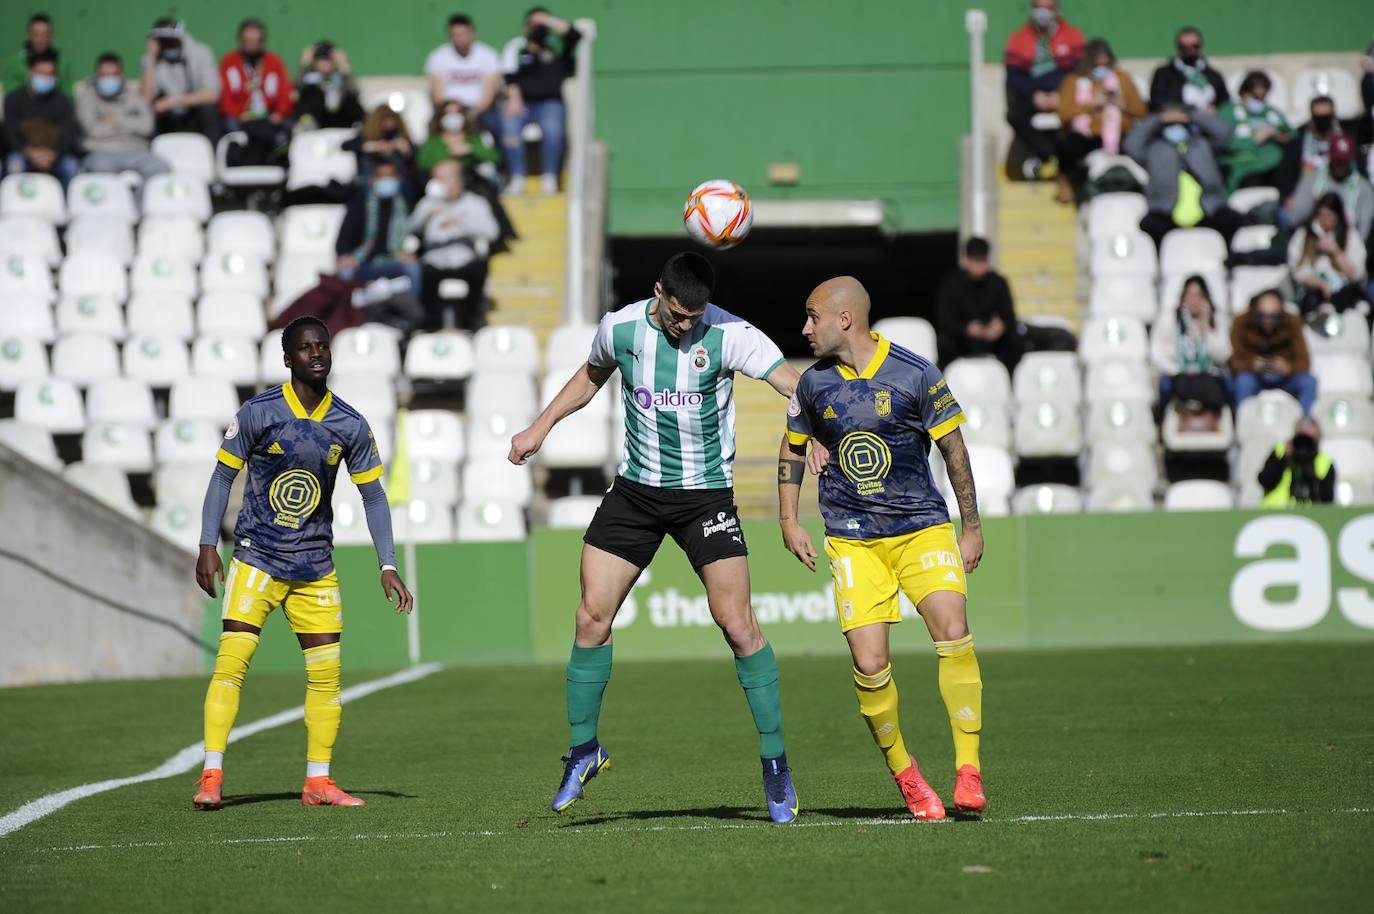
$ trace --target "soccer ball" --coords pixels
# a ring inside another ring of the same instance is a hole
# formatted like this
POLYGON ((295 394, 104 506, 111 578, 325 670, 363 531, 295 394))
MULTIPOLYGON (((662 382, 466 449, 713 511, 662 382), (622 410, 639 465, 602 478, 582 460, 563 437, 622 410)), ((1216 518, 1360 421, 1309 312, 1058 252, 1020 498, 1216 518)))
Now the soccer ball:
POLYGON ((701 245, 717 249, 728 249, 743 241, 752 227, 753 213, 750 197, 742 187, 730 180, 711 180, 698 185, 690 194, 685 204, 683 218, 688 234, 701 245))

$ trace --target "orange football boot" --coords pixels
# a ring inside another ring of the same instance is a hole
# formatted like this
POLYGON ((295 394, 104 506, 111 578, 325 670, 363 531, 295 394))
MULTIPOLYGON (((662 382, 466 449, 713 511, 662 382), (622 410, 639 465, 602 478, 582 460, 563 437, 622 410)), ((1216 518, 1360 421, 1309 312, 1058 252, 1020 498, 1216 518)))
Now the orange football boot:
POLYGON ((972 765, 966 764, 958 769, 953 792, 953 805, 956 812, 974 814, 981 814, 987 806, 979 770, 972 765))
POLYGON ((331 805, 350 807, 360 807, 365 805, 365 801, 350 795, 337 786, 330 776, 306 777, 301 797, 302 804, 306 806, 331 805))
POLYGON ((207 769, 202 771, 201 775, 198 781, 198 789, 193 799, 193 805, 199 810, 215 810, 220 808, 222 804, 222 789, 223 773, 222 769, 207 769))
POLYGON ((945 809, 938 795, 923 778, 913 756, 910 765, 894 777, 909 811, 916 819, 930 821, 945 819, 945 809))

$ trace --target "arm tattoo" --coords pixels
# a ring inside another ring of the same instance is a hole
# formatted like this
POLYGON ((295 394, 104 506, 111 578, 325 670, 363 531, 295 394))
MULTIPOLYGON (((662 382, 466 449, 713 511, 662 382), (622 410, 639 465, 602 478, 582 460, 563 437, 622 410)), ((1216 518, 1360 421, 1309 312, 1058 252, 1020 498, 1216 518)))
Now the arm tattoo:
POLYGON ((980 529, 981 522, 978 510, 975 486, 967 452, 960 431, 956 430, 938 442, 945 459, 948 477, 956 495, 963 524, 966 528, 980 529))
POLYGON ((778 462, 778 480, 780 485, 792 485, 801 486, 804 477, 805 467, 805 461, 784 459, 778 462))

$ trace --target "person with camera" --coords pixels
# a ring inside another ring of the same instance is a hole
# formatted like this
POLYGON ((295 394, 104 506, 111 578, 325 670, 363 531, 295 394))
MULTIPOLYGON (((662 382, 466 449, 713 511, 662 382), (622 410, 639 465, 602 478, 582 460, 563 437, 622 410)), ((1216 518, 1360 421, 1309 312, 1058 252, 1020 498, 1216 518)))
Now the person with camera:
POLYGON ((203 133, 213 144, 220 136, 219 98, 220 94, 220 72, 214 53, 206 45, 193 39, 182 22, 161 18, 156 21, 148 38, 140 83, 141 92, 154 109, 156 134, 187 131, 203 133))
POLYGON ((302 51, 297 87, 296 111, 298 128, 350 128, 363 121, 365 114, 360 101, 358 90, 346 52, 327 39, 308 46, 302 51))
POLYGON ((1336 470, 1331 457, 1320 448, 1321 429, 1316 420, 1305 416, 1296 425, 1294 434, 1288 442, 1277 444, 1258 475, 1258 480, 1265 492, 1260 502, 1262 508, 1287 508, 1302 504, 1331 504, 1335 497, 1336 470))
POLYGON ((1365 299, 1366 247, 1355 227, 1348 224, 1345 207, 1339 194, 1327 193, 1321 197, 1309 222, 1296 231, 1289 243, 1288 262, 1299 307, 1305 317, 1330 315, 1356 306, 1365 299))
POLYGON ((1250 300, 1248 310, 1232 324, 1230 365, 1233 375, 1233 392, 1237 411, 1243 401, 1265 389, 1280 389, 1297 399, 1304 415, 1311 415, 1317 396, 1317 380, 1310 372, 1310 357, 1303 331, 1304 323, 1298 315, 1285 311, 1283 299, 1276 288, 1259 292, 1250 300))
POLYGON ((528 172, 522 130, 531 122, 538 123, 541 133, 540 150, 541 188, 544 193, 557 194, 565 142, 565 109, 562 97, 562 82, 573 74, 575 65, 574 51, 582 36, 571 23, 553 16, 543 7, 535 7, 526 14, 524 34, 509 41, 503 52, 502 66, 505 73, 506 98, 501 108, 501 143, 510 173, 509 192, 523 194, 528 172))

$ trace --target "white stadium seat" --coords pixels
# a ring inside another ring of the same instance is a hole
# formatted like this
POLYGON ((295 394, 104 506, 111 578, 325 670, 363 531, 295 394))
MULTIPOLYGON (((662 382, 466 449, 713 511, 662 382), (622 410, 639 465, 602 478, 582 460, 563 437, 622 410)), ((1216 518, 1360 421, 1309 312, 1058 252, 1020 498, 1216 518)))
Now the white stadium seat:
POLYGON ((1184 228, 1171 231, 1163 237, 1159 252, 1159 267, 1161 273, 1198 273, 1211 271, 1224 264, 1228 253, 1226 242, 1220 233, 1210 228, 1184 228))
POLYGON ((57 327, 61 334, 96 334, 115 340, 123 340, 127 332, 125 313, 115 298, 97 294, 66 297, 59 301, 56 309, 57 327))
POLYGON ((1083 427, 1077 403, 1055 399, 1019 402, 1015 424, 1015 442, 1017 456, 1025 458, 1060 457, 1076 457, 1083 448, 1083 427))
POLYGON ((457 516, 457 541, 462 542, 519 541, 527 538, 526 525, 521 505, 509 501, 486 498, 466 501, 460 506, 457 516))
POLYGON ((153 256, 170 256, 181 257, 197 262, 205 255, 204 236, 200 225, 194 218, 187 216, 150 217, 140 223, 138 233, 138 254, 153 256))
POLYGON ((153 530, 188 552, 196 552, 198 548, 201 522, 199 507, 193 504, 159 505, 151 514, 149 524, 153 530))
POLYGON ((323 186, 335 182, 351 186, 357 175, 357 157, 353 152, 342 148, 343 144, 356 136, 355 131, 350 129, 322 129, 300 133, 290 145, 287 191, 306 187, 323 186))
POLYGON ((1231 411, 1226 409, 1221 410, 1218 417, 1218 428, 1214 431, 1185 430, 1182 426, 1181 417, 1176 409, 1167 409, 1161 429, 1161 436, 1166 452, 1219 452, 1228 450, 1235 439, 1233 422, 1231 411))
POLYGON ((1148 337, 1143 322, 1126 317, 1091 317, 1084 323, 1079 342, 1079 353, 1085 364, 1090 365, 1107 361, 1134 361, 1145 362, 1148 351, 1148 337))
POLYGON ((1309 321, 1304 328, 1305 338, 1313 360, 1320 360, 1330 353, 1353 353, 1363 357, 1370 347, 1370 329, 1365 317, 1357 307, 1338 314, 1328 314, 1315 326, 1309 321))
POLYGON ((0 304, 0 320, 7 335, 29 339, 44 343, 51 343, 57 335, 53 309, 50 304, 39 297, 29 296, 16 296, 8 301, 0 304))
POLYGON ((269 278, 266 263, 256 255, 238 252, 212 249, 201 262, 200 283, 204 292, 243 292, 265 299, 269 291, 269 278))
POLYGON ((115 342, 108 337, 95 334, 74 334, 59 338, 52 349, 52 372, 55 377, 64 378, 84 387, 95 381, 118 377, 120 373, 118 349, 115 342))
POLYGON ((356 487, 350 483, 336 485, 332 504, 333 520, 332 524, 335 543, 338 546, 348 545, 365 546, 371 545, 371 538, 361 497, 356 487))
POLYGON ((550 500, 548 507, 548 516, 547 523, 549 527, 561 529, 584 529, 590 524, 602 500, 602 496, 568 496, 550 500))
POLYGON ((83 435, 82 444, 83 460, 88 463, 117 466, 131 473, 150 472, 153 466, 152 450, 147 430, 119 423, 104 423, 88 427, 83 435))
POLYGON ((128 276, 124 264, 112 253, 88 250, 67 255, 59 271, 59 287, 62 297, 77 297, 86 295, 111 297, 122 303, 128 298, 128 276))
POLYGON ((170 254, 153 254, 141 252, 136 258, 131 271, 131 287, 134 292, 161 292, 181 294, 189 298, 194 298, 198 291, 196 263, 188 258, 170 254))
POLYGON ((41 219, 52 224, 61 225, 67 221, 66 203, 60 181, 51 175, 38 173, 22 173, 8 175, 0 183, 0 212, 7 216, 29 216, 41 219))
POLYGON ((1137 229, 1130 231, 1097 238, 1091 242, 1089 267, 1089 274, 1095 279, 1110 275, 1133 275, 1151 279, 1155 278, 1159 271, 1156 250, 1153 240, 1147 235, 1137 229))
POLYGON ((3 262, 0 266, 0 299, 21 295, 39 297, 48 302, 55 300, 56 292, 48 265, 42 258, 34 254, 14 253, 3 254, 3 262))
MULTIPOLYGON (((1324 436, 1374 439, 1374 403, 1366 398, 1335 393, 1320 395, 1313 409, 1313 415, 1321 425, 1324 436)), ((1275 441, 1284 439, 1275 437, 1275 441)))
POLYGON ((290 370, 285 367, 281 342, 282 330, 271 330, 264 336, 260 348, 260 355, 259 366, 260 376, 264 384, 273 385, 284 383, 291 379, 290 370))
POLYGON ((514 416, 524 417, 525 421, 532 419, 539 409, 534 381, 531 377, 517 370, 480 370, 467 381, 466 408, 469 415, 500 412, 514 416))
POLYGON ((0 391, 12 391, 25 381, 42 379, 50 376, 48 353, 41 340, 7 332, 0 339, 0 391))
POLYGON ((56 268, 64 256, 55 226, 45 219, 30 215, 14 215, 2 214, 0 218, 0 256, 11 254, 26 254, 35 256, 51 268, 56 268))
POLYGON ((193 373, 199 377, 216 378, 226 380, 237 386, 255 386, 258 382, 258 346, 247 336, 215 335, 201 335, 193 341, 191 352, 191 364, 193 373))
POLYGON ((155 175, 148 179, 144 187, 142 200, 144 215, 148 217, 189 217, 203 225, 211 216, 211 202, 207 182, 202 178, 186 174, 171 173, 155 175))
POLYGON ((483 457, 470 459, 466 465, 462 488, 464 502, 496 498, 516 504, 523 507, 528 505, 533 495, 532 479, 529 465, 515 466, 503 457, 483 457))
POLYGON ((1091 241, 1122 235, 1132 235, 1139 230, 1139 224, 1149 209, 1143 193, 1114 192, 1100 194, 1090 199, 1085 206, 1088 236, 1091 241))
MULTIPOLYGON (((1269 249, 1278 231, 1277 227, 1272 225, 1247 225, 1237 230, 1232 238, 1230 247, 1233 252, 1240 253, 1247 253, 1259 251, 1265 251, 1269 249)), ((1236 192, 1238 193, 1248 190, 1257 190, 1261 188, 1246 188, 1236 192)), ((1272 188, 1265 188, 1274 191, 1277 196, 1277 191, 1272 188)))
POLYGON ((1157 438, 1158 432, 1149 401, 1140 399, 1103 399, 1092 402, 1088 407, 1086 437, 1091 445, 1115 442, 1153 444, 1157 438))
MULTIPOLYGON (((1257 186, 1240 188, 1232 192, 1228 199, 1228 207, 1243 215, 1265 203, 1278 203, 1280 199, 1280 193, 1276 187, 1257 186)), ((1244 228, 1256 228, 1264 226, 1248 226, 1244 228)), ((1233 238, 1232 249, 1235 250, 1235 239, 1233 238)), ((1270 99, 1274 95, 1271 90, 1270 99)))
POLYGON ((142 334, 130 338, 123 346, 123 366, 125 375, 143 380, 155 387, 166 387, 189 374, 189 363, 188 350, 185 343, 173 337, 150 334, 142 334))
POLYGON ((455 461, 438 460, 412 457, 409 463, 410 496, 414 499, 454 507, 459 502, 459 464, 455 461))
POLYGON ((1039 401, 1046 400, 1068 406, 1074 406, 1082 400, 1082 394, 1079 365, 1076 356, 1069 352, 1029 352, 1020 360, 1013 375, 1013 393, 1017 401, 1039 401))
POLYGON ((1127 480, 1117 480, 1089 489, 1087 497, 1086 510, 1090 512, 1148 512, 1154 510, 1155 500, 1150 488, 1127 480))
POLYGON ((238 410, 240 404, 233 385, 228 380, 210 377, 190 377, 178 380, 171 385, 169 405, 169 414, 172 419, 202 420, 226 426, 231 422, 238 410))
POLYGON ((376 431, 376 426, 390 425, 395 416, 397 408, 395 388, 392 379, 386 375, 368 374, 352 374, 340 375, 336 373, 330 377, 329 387, 334 393, 366 418, 376 431))
POLYGON ((1071 486, 1056 484, 1043 484, 1022 488, 1016 491, 1012 499, 1012 511, 1017 514, 1042 514, 1075 513, 1083 511, 1083 499, 1078 490, 1071 486))
POLYGON ((1166 511, 1186 511, 1229 510, 1234 507, 1235 499, 1229 486, 1224 483, 1213 480, 1198 479, 1175 482, 1166 489, 1163 500, 1163 506, 1166 511))
POLYGON ((67 191, 67 206, 69 218, 100 217, 117 220, 128 226, 138 222, 138 211, 132 190, 123 178, 114 174, 83 173, 76 176, 71 182, 67 191))
POLYGON ((441 331, 430 333, 419 333, 411 337, 406 349, 404 368, 406 376, 417 379, 438 380, 457 380, 469 377, 474 370, 475 356, 470 338, 466 334, 456 331, 441 331))
POLYGON ((532 374, 538 370, 539 360, 537 341, 532 330, 525 326, 502 325, 489 325, 477 331, 473 339, 477 372, 493 369, 508 372, 524 372, 532 374))
POLYGON ((509 453, 511 437, 528 425, 532 418, 532 412, 512 413, 498 410, 475 412, 469 409, 466 426, 467 436, 467 452, 470 459, 481 457, 504 457, 509 453))
POLYGON ((1354 438, 1323 436, 1320 446, 1332 459, 1338 479, 1349 482, 1362 492, 1367 492, 1374 488, 1374 440, 1367 438, 1354 438))
POLYGON ((396 540, 403 543, 410 542, 419 544, 452 542, 455 536, 455 526, 452 506, 415 499, 404 505, 394 507, 392 511, 396 540))
POLYGON ((1152 489, 1158 478, 1158 464, 1153 446, 1147 443, 1126 443, 1115 442, 1094 446, 1089 453, 1086 478, 1090 486, 1095 489, 1100 486, 1125 482, 1146 489, 1152 489))
POLYGON ((409 411, 405 417, 406 450, 412 460, 423 460, 461 462, 465 456, 465 438, 462 418, 456 413, 447 410, 433 409, 409 411))
POLYGON ((128 516, 141 519, 138 508, 132 497, 127 475, 120 467, 104 464, 98 464, 81 461, 67 466, 63 471, 64 479, 101 502, 128 516))
POLYGON ((189 296, 175 292, 138 292, 131 297, 127 310, 128 332, 133 335, 150 334, 175 338, 184 341, 190 341, 195 335, 194 314, 189 296))
POLYGON ((213 469, 213 459, 203 458, 192 461, 174 461, 159 463, 154 472, 153 484, 157 504, 194 504, 204 499, 213 469))
POLYGON ((975 444, 991 445, 1009 449, 1012 445, 1012 436, 1011 425, 1005 406, 1001 405, 986 406, 981 403, 960 403, 966 420, 960 428, 965 442, 970 445, 975 444))
MULTIPOLYGON (((972 445, 968 447, 970 467, 976 482, 980 506, 985 498, 991 503, 1007 504, 1015 488, 1012 460, 1007 451, 1002 448, 972 445)), ((940 472, 937 476, 937 482, 948 500, 954 496, 946 473, 940 472)))
POLYGON ((189 462, 200 461, 206 466, 207 482, 210 465, 222 442, 223 427, 213 422, 202 420, 175 419, 164 421, 158 425, 154 437, 155 456, 158 462, 189 462))
POLYGON ((158 423, 152 391, 144 381, 128 378, 112 378, 92 383, 87 393, 87 413, 90 423, 121 423, 152 430, 158 423))
POLYGON ((1281 390, 1265 390, 1241 402, 1236 412, 1236 437, 1243 444, 1260 444, 1271 447, 1277 442, 1286 440, 1291 436, 1302 411, 1296 399, 1281 390))
POLYGON ((917 317, 891 317, 880 320, 873 324, 872 329, 893 342, 933 362, 937 360, 937 340, 934 328, 927 320, 917 317))
POLYGON ((73 382, 59 377, 24 381, 17 387, 15 395, 14 415, 17 420, 44 428, 48 432, 61 434, 81 432, 86 426, 84 408, 79 390, 73 382))
POLYGON ((42 426, 14 419, 0 419, 0 443, 17 452, 29 460, 54 472, 61 471, 63 464, 59 458, 50 432, 42 426))
POLYGON ((388 328, 379 329, 376 324, 341 329, 332 339, 333 373, 338 374, 369 374, 393 377, 400 372, 400 349, 397 341, 388 328))
POLYGON ((565 380, 587 360, 598 326, 591 323, 563 324, 556 328, 549 337, 545 352, 545 373, 563 375, 565 380))
POLYGON ((1312 361, 1311 371, 1317 378, 1319 393, 1325 395, 1342 394, 1366 397, 1374 396, 1374 377, 1371 373, 1370 363, 1363 356, 1349 353, 1330 353, 1312 361))
POLYGON ((332 253, 327 255, 313 254, 284 254, 277 262, 274 277, 274 290, 270 314, 273 318, 289 307, 299 296, 317 285, 322 274, 333 274, 335 261, 332 253))
MULTIPOLYGON (((1089 180, 1097 180, 1111 168, 1120 167, 1129 172, 1142 189, 1148 185, 1148 174, 1143 167, 1128 156, 1119 154, 1114 155, 1099 149, 1090 153, 1084 160, 1087 165, 1089 180)), ((1148 97, 1148 84, 1145 79, 1137 74, 1131 74, 1139 89, 1142 98, 1148 97)))
MULTIPOLYGON (((1273 266, 1238 266, 1231 272, 1229 295, 1230 306, 1233 314, 1241 314, 1247 310, 1251 298, 1260 292, 1280 288, 1285 285, 1288 279, 1288 268, 1282 264, 1273 266)), ((1224 300, 1213 298, 1218 303, 1224 300)))
POLYGON ((223 291, 205 293, 198 301, 195 310, 195 325, 201 334, 224 334, 249 337, 256 340, 261 339, 268 331, 261 298, 250 293, 223 291))
POLYGON ((135 258, 135 241, 133 226, 108 217, 91 216, 73 220, 67 228, 64 236, 69 257, 78 254, 97 251, 114 256, 126 269, 135 258))
POLYGON ((1153 279, 1146 275, 1122 273, 1097 277, 1092 282, 1089 311, 1093 317, 1122 316, 1132 317, 1144 321, 1153 321, 1158 311, 1156 287, 1153 279))
POLYGON ((546 438, 536 459, 549 468, 594 468, 603 466, 611 462, 612 456, 609 428, 609 409, 599 413, 583 409, 569 416, 553 428, 546 438))
POLYGON ((267 214, 249 210, 237 210, 218 213, 211 218, 206 230, 207 246, 210 252, 236 252, 254 257, 265 262, 275 258, 277 247, 273 225, 267 214))
POLYGON ((987 406, 1004 405, 1011 402, 1012 396, 1010 377, 1003 363, 991 357, 958 358, 947 365, 943 373, 949 389, 959 403, 977 403, 987 406))
POLYGON ((289 207, 283 210, 280 220, 280 243, 282 255, 307 254, 325 255, 332 259, 335 253, 335 244, 346 209, 344 205, 328 204, 314 204, 289 207))
POLYGON ((1348 119, 1358 117, 1363 110, 1357 78, 1354 73, 1342 68, 1331 66, 1320 66, 1302 70, 1294 77, 1290 111, 1293 123, 1303 123, 1308 119, 1311 99, 1320 96, 1329 96, 1335 104, 1337 119, 1348 119))
POLYGON ((214 149, 208 138, 199 133, 186 132, 160 134, 152 140, 151 152, 168 163, 174 174, 187 175, 208 183, 215 179, 214 149))

